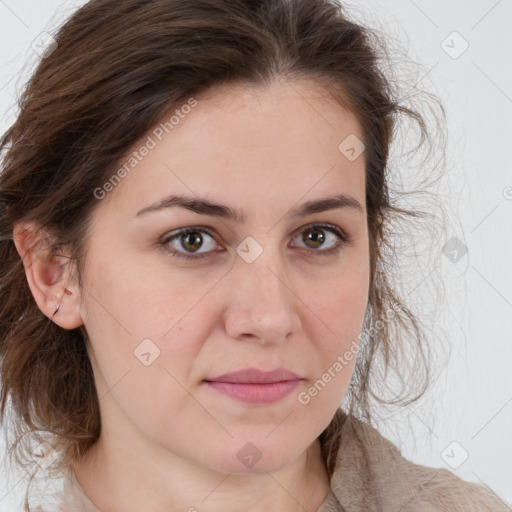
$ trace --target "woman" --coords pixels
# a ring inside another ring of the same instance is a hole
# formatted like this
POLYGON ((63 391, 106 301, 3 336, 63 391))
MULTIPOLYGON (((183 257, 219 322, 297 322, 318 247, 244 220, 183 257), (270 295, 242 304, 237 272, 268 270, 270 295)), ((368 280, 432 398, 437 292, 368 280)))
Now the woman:
POLYGON ((339 5, 327 0, 204 1, 166 0, 91 0, 66 21, 22 95, 20 116, 1 141, 4 158, 0 186, 1 222, 0 349, 2 357, 2 417, 10 399, 16 422, 17 460, 37 461, 47 477, 64 474, 64 489, 38 510, 95 511, 330 511, 507 510, 505 504, 485 488, 461 480, 446 470, 423 467, 410 462, 371 425, 369 399, 379 353, 392 368, 410 332, 422 353, 422 335, 415 318, 395 294, 387 278, 384 248, 392 215, 409 213, 390 205, 386 173, 395 117, 401 113, 413 117, 426 135, 422 115, 398 104, 379 65, 370 32, 347 19, 339 5), (24 428, 35 434, 23 445, 24 428), (338 406, 349 397, 347 411, 338 406))

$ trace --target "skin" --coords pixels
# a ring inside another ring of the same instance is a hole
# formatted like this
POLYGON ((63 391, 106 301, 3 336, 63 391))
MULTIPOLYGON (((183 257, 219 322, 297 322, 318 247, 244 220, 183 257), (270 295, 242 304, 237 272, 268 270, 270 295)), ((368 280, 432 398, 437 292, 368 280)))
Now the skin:
POLYGON ((369 251, 365 196, 364 155, 350 162, 337 147, 351 133, 363 139, 358 120, 313 83, 276 80, 268 88, 226 87, 196 97, 198 105, 98 204, 94 213, 84 278, 85 290, 79 289, 63 259, 45 260, 44 252, 32 250, 25 230, 31 224, 17 225, 14 234, 16 246, 24 261, 28 282, 40 310, 65 330, 84 325, 90 341, 88 346, 100 400, 102 431, 98 443, 73 466, 78 479, 88 497, 103 511, 125 511, 315 511, 325 499, 330 488, 317 437, 327 427, 348 387, 355 364, 355 356, 307 405, 298 400, 299 393, 307 391, 356 340, 362 326, 369 293, 369 251), (284 367, 303 377, 294 392, 272 404, 246 404, 211 389, 203 380, 248 367, 266 370, 284 367), (137 212, 171 194, 197 196, 243 211, 247 221, 243 224, 175 207, 137 216, 137 212), (362 204, 362 211, 345 207, 292 219, 288 212, 302 203, 338 194, 350 195, 362 204), (209 256, 191 261, 172 256, 172 250, 194 255, 194 247, 176 237, 173 242, 161 243, 164 236, 195 226, 209 226, 213 236, 201 231, 195 251, 209 256), (311 223, 329 223, 345 231, 351 242, 329 256, 320 253, 341 243, 330 231, 319 228, 326 238, 323 245, 302 239, 311 223), (147 367, 133 353, 144 339, 151 339, 161 354, 147 367), (249 235, 264 251, 250 264, 235 251, 249 235), (255 446, 262 458, 250 468, 236 455, 248 442, 255 446), (61 308, 52 318, 57 303, 61 308))

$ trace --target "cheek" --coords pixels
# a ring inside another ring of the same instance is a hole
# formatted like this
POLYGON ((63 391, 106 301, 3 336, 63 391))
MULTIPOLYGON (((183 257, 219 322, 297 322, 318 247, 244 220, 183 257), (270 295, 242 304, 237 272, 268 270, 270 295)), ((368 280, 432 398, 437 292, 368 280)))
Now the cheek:
POLYGON ((322 293, 317 296, 317 300, 310 308, 319 312, 320 320, 316 321, 317 328, 316 333, 313 337, 320 359, 314 382, 304 393, 299 400, 305 407, 324 418, 325 411, 334 411, 345 394, 352 378, 357 358, 360 340, 360 336, 366 310, 368 295, 368 285, 365 272, 358 273, 353 272, 337 283, 333 283, 322 293))
POLYGON ((91 280, 85 283, 87 290, 87 312, 84 322, 93 347, 99 397, 109 395, 116 400, 127 413, 142 422, 147 418, 159 418, 159 411, 180 408, 180 401, 187 396, 177 383, 187 386, 189 369, 201 348, 204 337, 199 330, 206 328, 196 312, 205 309, 195 307, 208 288, 190 286, 190 282, 184 279, 164 279, 151 269, 140 268, 128 259, 118 261, 112 260, 96 261, 91 280), (125 276, 134 276, 130 280, 125 276))
POLYGON ((368 301, 368 272, 364 269, 355 268, 351 269, 348 268, 342 272, 338 273, 325 285, 314 290, 309 295, 308 305, 310 304, 313 311, 318 312, 318 317, 325 325, 334 338, 341 343, 345 343, 352 338, 357 337, 361 329, 368 301))
POLYGON ((315 369, 314 382, 299 399, 301 403, 316 414, 322 415, 322 411, 329 411, 335 408, 344 395, 352 377, 357 357, 360 336, 368 301, 368 268, 364 265, 350 266, 345 260, 346 265, 340 267, 339 272, 333 272, 330 280, 323 281, 323 286, 309 287, 310 293, 303 295, 308 299, 304 301, 313 314, 306 313, 309 319, 307 328, 310 340, 315 346, 315 352, 318 356, 318 363, 315 369))
POLYGON ((87 283, 88 322, 111 339, 114 332, 119 334, 114 338, 120 340, 130 338, 129 345, 133 348, 145 338, 161 338, 172 333, 181 319, 192 309, 200 297, 200 291, 197 286, 191 286, 190 279, 183 272, 165 273, 165 267, 156 268, 142 258, 117 258, 113 257, 100 259, 91 264, 91 277, 87 283))

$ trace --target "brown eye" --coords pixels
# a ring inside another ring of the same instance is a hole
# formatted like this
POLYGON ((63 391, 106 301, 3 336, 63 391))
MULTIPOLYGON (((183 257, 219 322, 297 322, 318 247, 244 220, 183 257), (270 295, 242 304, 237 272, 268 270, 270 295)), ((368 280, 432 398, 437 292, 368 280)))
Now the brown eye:
POLYGON ((189 232, 181 235, 181 243, 184 248, 188 251, 194 252, 200 248, 203 242, 200 232, 195 231, 193 232, 189 232))
POLYGON ((324 233, 322 233, 322 229, 313 228, 305 231, 303 233, 302 239, 308 246, 312 248, 316 248, 321 247, 324 242, 325 244, 326 237, 324 233))
POLYGON ((173 256, 193 259, 207 256, 216 249, 217 245, 212 235, 205 229, 201 228, 190 228, 183 229, 165 238, 160 242, 168 252, 171 252, 173 256))
POLYGON ((303 245, 298 245, 298 247, 304 247, 311 250, 312 253, 318 253, 318 255, 328 255, 339 251, 346 245, 348 245, 349 241, 348 237, 338 227, 327 225, 314 225, 303 229, 298 238, 300 238, 303 245))

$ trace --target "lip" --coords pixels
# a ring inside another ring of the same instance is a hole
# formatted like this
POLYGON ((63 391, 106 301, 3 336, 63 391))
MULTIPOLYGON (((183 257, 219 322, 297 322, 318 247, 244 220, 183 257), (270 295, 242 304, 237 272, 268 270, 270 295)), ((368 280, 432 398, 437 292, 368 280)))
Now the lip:
POLYGON ((224 374, 218 377, 205 379, 206 381, 211 382, 245 383, 264 384, 293 380, 302 379, 296 374, 289 370, 282 368, 270 371, 264 371, 254 368, 248 368, 224 374))
POLYGON ((302 379, 293 372, 282 368, 267 372, 252 368, 249 368, 238 371, 229 373, 210 379, 205 379, 206 384, 211 388, 235 399, 241 401, 248 403, 258 404, 272 403, 281 400, 292 392, 302 379))

